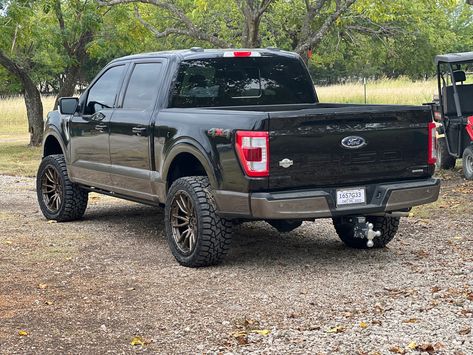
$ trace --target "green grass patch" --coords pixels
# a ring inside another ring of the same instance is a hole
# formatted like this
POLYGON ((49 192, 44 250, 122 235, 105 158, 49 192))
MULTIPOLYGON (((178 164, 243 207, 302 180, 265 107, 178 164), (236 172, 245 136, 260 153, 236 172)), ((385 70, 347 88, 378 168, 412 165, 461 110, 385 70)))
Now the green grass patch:
POLYGON ((4 142, 0 144, 0 174, 18 176, 22 176, 35 177, 41 158, 42 148, 40 147, 29 147, 26 143, 18 142, 4 142))

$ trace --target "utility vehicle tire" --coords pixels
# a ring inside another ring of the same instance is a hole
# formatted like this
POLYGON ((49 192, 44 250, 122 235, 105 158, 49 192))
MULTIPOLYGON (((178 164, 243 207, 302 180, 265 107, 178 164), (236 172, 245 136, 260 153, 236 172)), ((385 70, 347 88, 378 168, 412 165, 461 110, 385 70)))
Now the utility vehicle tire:
POLYGON ((446 138, 440 138, 437 140, 438 152, 437 161, 436 165, 437 169, 442 169, 446 170, 454 168, 456 163, 456 158, 450 155, 448 151, 446 140, 446 138))
POLYGON ((39 167, 36 180, 36 187, 38 202, 43 215, 48 219, 60 222, 76 220, 82 217, 87 207, 88 199, 88 192, 72 182, 70 180, 67 173, 66 162, 62 154, 48 156, 43 159, 39 167))
POLYGON ((168 193, 165 208, 165 227, 167 240, 173 255, 181 265, 189 267, 200 267, 213 265, 221 262, 228 251, 231 243, 232 225, 231 221, 221 217, 217 213, 209 182, 208 177, 192 176, 177 179, 172 185, 168 193))
POLYGON ((267 220, 267 224, 268 223, 273 227, 279 231, 277 232, 286 233, 290 232, 299 227, 302 225, 302 221, 298 220, 267 220))
POLYGON ((473 180, 473 146, 470 145, 464 150, 462 158, 463 169, 463 173, 466 179, 469 180, 473 180))
MULTIPOLYGON (((366 221, 373 224, 373 230, 381 232, 381 236, 373 238, 374 248, 383 248, 393 239, 398 229, 400 218, 398 217, 388 217, 368 216, 366 221)), ((349 247, 359 249, 367 249, 367 238, 358 238, 354 236, 354 226, 350 223, 344 223, 341 218, 334 218, 333 223, 336 231, 342 242, 349 247)))

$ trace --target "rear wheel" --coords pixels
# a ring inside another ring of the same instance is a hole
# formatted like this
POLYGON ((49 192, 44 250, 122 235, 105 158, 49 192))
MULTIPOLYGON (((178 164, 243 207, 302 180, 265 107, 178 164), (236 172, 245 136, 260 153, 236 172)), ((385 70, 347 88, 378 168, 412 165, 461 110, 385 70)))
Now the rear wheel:
POLYGON ((230 246, 232 229, 232 222, 221 217, 217 214, 212 194, 209 189, 210 185, 207 177, 199 177, 182 177, 173 183, 168 193, 165 209, 165 218, 166 236, 172 253, 178 262, 182 265, 190 267, 199 267, 213 265, 221 262, 228 251, 230 246))
POLYGON ((446 138, 440 138, 437 140, 438 152, 437 161, 436 165, 438 169, 445 169, 445 170, 454 168, 456 163, 456 158, 450 155, 448 151, 446 140, 446 138))
MULTIPOLYGON (((373 238, 374 248, 383 248, 393 239, 398 229, 400 218, 398 217, 389 217, 367 216, 366 221, 373 224, 373 230, 382 232, 380 236, 373 238)), ((336 232, 344 244, 352 248, 361 249, 367 249, 367 239, 355 237, 354 224, 350 223, 345 218, 334 218, 333 222, 336 232)))
POLYGON ((70 221, 78 219, 82 217, 87 207, 88 199, 88 192, 70 181, 67 172, 66 163, 62 154, 48 156, 43 159, 38 170, 36 184, 38 202, 43 214, 47 219, 59 221, 70 221))
POLYGON ((464 150, 462 158, 463 170, 463 171, 465 178, 469 180, 473 180, 473 147, 469 146, 464 150))

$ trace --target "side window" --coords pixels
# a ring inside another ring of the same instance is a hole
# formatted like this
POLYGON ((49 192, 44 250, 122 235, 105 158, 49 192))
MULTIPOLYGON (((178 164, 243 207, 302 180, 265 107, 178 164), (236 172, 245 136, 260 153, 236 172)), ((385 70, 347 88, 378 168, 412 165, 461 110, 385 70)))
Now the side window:
POLYGON ((126 91, 123 104, 123 109, 130 109, 143 110, 152 109, 157 96, 160 82, 160 76, 162 67, 162 63, 138 63, 133 69, 126 91))
POLYGON ((90 89, 88 95, 86 106, 84 110, 84 114, 91 115, 105 108, 112 108, 114 104, 115 98, 119 89, 119 87, 123 75, 124 65, 109 68, 94 84, 90 89))

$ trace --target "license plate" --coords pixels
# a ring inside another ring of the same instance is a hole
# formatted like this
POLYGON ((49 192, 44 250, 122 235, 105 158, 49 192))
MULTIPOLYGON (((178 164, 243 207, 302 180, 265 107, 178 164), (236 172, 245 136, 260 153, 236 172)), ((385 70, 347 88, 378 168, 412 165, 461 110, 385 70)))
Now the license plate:
POLYGON ((341 189, 336 191, 337 197, 336 195, 337 205, 363 204, 366 202, 365 193, 365 189, 363 188, 356 188, 352 189, 341 189))

